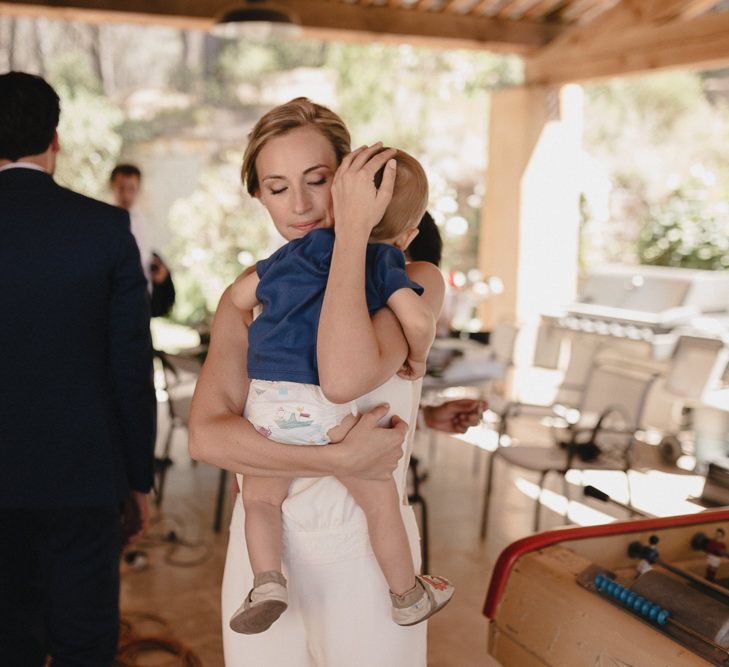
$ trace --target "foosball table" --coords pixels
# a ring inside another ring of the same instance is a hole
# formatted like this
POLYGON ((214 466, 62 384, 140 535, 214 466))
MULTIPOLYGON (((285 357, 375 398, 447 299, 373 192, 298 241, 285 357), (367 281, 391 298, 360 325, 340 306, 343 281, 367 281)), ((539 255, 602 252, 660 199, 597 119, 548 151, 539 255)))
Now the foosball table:
POLYGON ((517 541, 502 551, 493 573, 484 610, 489 620, 489 653, 505 667, 596 667, 600 666, 663 667, 721 665, 729 667, 729 552, 724 538, 729 526, 729 508, 689 515, 646 519, 580 528, 569 528, 543 533, 517 541))

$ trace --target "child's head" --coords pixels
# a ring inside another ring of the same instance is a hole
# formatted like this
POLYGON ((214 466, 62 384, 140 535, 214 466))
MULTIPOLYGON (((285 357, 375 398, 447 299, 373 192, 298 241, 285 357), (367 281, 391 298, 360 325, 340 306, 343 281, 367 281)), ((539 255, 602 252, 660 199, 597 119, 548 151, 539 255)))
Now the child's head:
MULTIPOLYGON (((377 242, 393 242, 404 250, 417 233, 417 228, 426 209, 428 198, 428 184, 426 174, 418 161, 404 151, 398 150, 395 157, 397 168, 392 199, 385 212, 382 219, 373 229, 370 235, 370 241, 377 242)), ((379 189, 382 179, 384 167, 377 172, 375 179, 375 184, 379 189)))

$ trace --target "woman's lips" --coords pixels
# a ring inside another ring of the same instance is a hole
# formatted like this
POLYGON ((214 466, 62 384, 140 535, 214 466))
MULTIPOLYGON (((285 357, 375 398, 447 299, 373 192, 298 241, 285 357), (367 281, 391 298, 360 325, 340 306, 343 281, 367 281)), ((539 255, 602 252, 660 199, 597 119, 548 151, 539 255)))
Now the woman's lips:
POLYGON ((316 227, 321 224, 321 220, 315 220, 315 221, 304 223, 299 223, 291 226, 296 230, 301 231, 308 232, 316 227))

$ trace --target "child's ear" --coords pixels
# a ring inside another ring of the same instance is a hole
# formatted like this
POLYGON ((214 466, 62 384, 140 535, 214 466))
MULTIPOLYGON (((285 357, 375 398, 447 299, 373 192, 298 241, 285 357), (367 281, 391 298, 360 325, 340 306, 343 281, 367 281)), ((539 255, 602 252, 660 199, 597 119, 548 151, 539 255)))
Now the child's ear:
POLYGON ((404 252, 410 244, 419 233, 419 229, 418 227, 403 231, 394 241, 393 245, 399 249, 404 252))

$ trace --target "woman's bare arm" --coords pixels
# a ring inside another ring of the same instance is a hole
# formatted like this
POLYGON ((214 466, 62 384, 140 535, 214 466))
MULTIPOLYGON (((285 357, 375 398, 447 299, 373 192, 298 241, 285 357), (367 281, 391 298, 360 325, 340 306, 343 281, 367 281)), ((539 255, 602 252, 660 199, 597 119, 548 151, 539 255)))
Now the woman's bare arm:
POLYGON ((393 417, 393 428, 379 428, 376 422, 386 414, 386 408, 382 406, 363 416, 340 444, 324 447, 305 447, 275 443, 262 436, 242 415, 249 386, 246 364, 248 327, 251 317, 237 309, 232 301, 229 288, 223 295, 214 319, 209 353, 198 380, 191 408, 189 428, 189 449, 192 457, 233 471, 260 476, 312 477, 331 475, 349 475, 374 479, 389 479, 401 455, 401 446, 407 426, 402 420, 393 417))

